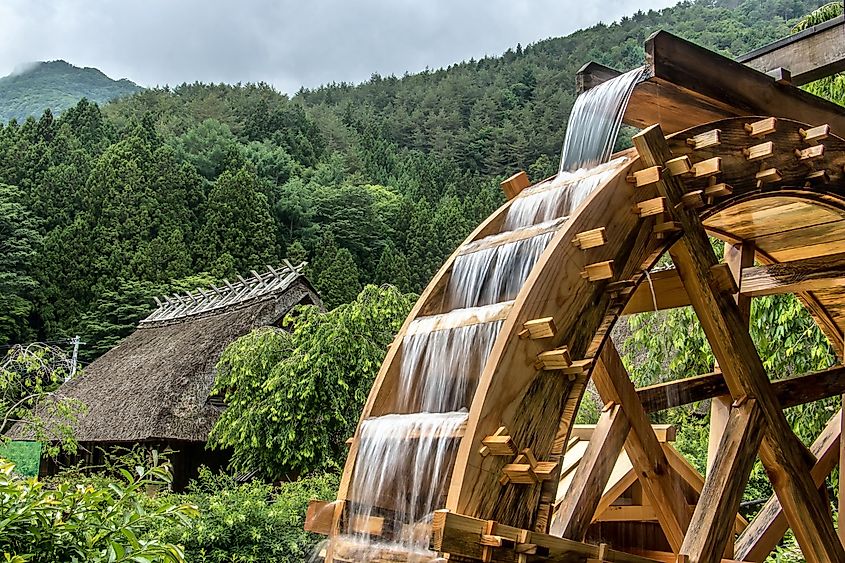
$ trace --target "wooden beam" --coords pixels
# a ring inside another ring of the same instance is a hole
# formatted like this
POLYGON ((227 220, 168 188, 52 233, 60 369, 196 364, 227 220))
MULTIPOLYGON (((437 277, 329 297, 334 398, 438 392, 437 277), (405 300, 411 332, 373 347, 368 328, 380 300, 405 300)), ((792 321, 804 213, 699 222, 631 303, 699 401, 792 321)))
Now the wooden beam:
MULTIPOLYGON (((754 397, 766 420, 766 433, 760 452, 760 456, 805 557, 812 563, 824 561, 845 561, 845 552, 837 537, 826 504, 819 495, 808 470, 805 448, 793 433, 784 415, 750 335, 744 327, 742 315, 731 295, 716 291, 712 268, 718 263, 699 216, 679 205, 685 189, 676 177, 666 176, 657 184, 658 190, 667 200, 673 219, 680 224, 684 235, 669 251, 687 290, 690 299, 721 368, 732 397, 754 397)), ((645 166, 661 165, 673 157, 660 126, 652 126, 632 138, 633 142, 645 166)), ((707 553, 708 560, 719 560, 722 553, 707 553)))
POLYGON ((687 555, 692 562, 707 562, 720 560, 732 536, 734 520, 763 435, 763 414, 755 400, 749 399, 739 406, 731 408, 727 424, 711 469, 709 470, 680 553, 687 555))
POLYGON ((578 94, 590 89, 598 85, 622 74, 621 72, 596 62, 589 62, 576 72, 576 87, 578 94))
MULTIPOLYGON (((720 371, 654 385, 637 389, 637 393, 647 413, 652 413, 713 398, 730 392, 720 371)), ((836 396, 845 393, 845 367, 837 366, 829 369, 784 379, 772 381, 772 387, 782 408, 787 408, 836 396)))
POLYGON ((742 269, 741 290, 742 294, 752 297, 785 293, 793 293, 845 286, 845 252, 826 256, 817 256, 793 261, 759 266, 742 269))
POLYGON ((689 298, 676 270, 670 269, 651 273, 642 281, 632 294, 622 313, 624 315, 655 311, 655 301, 658 310, 680 307, 689 305, 689 298))
POLYGON ((671 470, 668 460, 655 435, 647 415, 643 408, 629 375, 612 341, 608 338, 601 350, 600 359, 593 371, 592 379, 603 401, 620 404, 632 428, 625 445, 626 452, 639 478, 644 492, 650 503, 657 510, 659 522, 673 550, 680 548, 690 517, 685 499, 683 481, 677 473, 671 470))
POLYGON ((732 116, 775 116, 813 124, 821 122, 830 124, 834 132, 845 134, 845 111, 834 104, 801 90, 794 85, 776 83, 772 77, 664 31, 660 31, 651 36, 645 43, 647 71, 649 78, 636 86, 624 117, 624 122, 641 128, 660 122, 666 133, 672 133, 698 125, 732 116))
MULTIPOLYGON (((762 562, 767 558, 788 529, 788 523, 777 496, 772 496, 736 541, 735 548, 735 558, 745 561, 762 562)), ((810 449, 816 460, 811 472, 814 484, 821 487, 837 462, 840 444, 842 410, 830 418, 825 427, 813 443, 810 449)))
POLYGON ((601 498, 629 432, 631 426, 627 417, 619 405, 610 405, 601 414, 588 446, 577 468, 567 493, 558 509, 556 522, 552 531, 554 535, 579 541, 584 540, 601 498))
MULTIPOLYGON (((674 442, 677 436, 677 429, 672 424, 652 424, 651 427, 659 443, 674 442)), ((576 438, 579 440, 590 441, 596 429, 596 425, 592 424, 574 424, 571 429, 570 438, 576 438)))
POLYGON ((789 69, 792 84, 800 86, 821 78, 845 71, 845 15, 833 19, 772 43, 741 56, 736 60, 763 73, 779 68, 789 69))
MULTIPOLYGON (((491 527, 487 521, 444 510, 439 510, 434 513, 432 525, 432 537, 431 546, 436 551, 456 556, 481 560, 484 546, 494 544, 492 560, 505 563, 526 561, 519 556, 533 555, 532 560, 541 560, 551 562, 582 562, 599 557, 600 546, 592 545, 576 541, 508 526, 494 522, 491 527), (482 541, 482 535, 498 538, 498 541, 482 541)), ((605 546, 602 550, 602 561, 621 563, 655 563, 654 560, 620 551, 609 549, 605 546)))

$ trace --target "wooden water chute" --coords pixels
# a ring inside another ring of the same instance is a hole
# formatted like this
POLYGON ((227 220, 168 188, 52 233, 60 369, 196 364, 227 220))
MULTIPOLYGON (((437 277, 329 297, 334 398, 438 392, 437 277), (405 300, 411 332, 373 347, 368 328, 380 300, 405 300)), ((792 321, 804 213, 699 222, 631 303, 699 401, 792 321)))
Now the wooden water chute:
MULTIPOLYGON (((430 546, 458 561, 676 561, 763 560, 791 526, 808 561, 845 561, 845 556, 819 488, 839 459, 840 413, 809 448, 802 446, 786 423, 782 408, 843 394, 842 367, 770 383, 747 332, 747 309, 754 295, 797 293, 842 359, 845 323, 845 113, 799 95, 808 113, 836 118, 805 123, 787 118, 774 106, 768 115, 729 117, 677 131, 666 138, 660 127, 649 127, 634 138, 635 148, 622 154, 609 175, 566 220, 542 227, 553 236, 514 299, 498 308, 494 317, 465 318, 464 323, 503 322, 490 352, 474 360, 483 365, 470 401, 468 421, 452 437, 455 451, 441 510, 435 514, 430 546), (687 305, 694 307, 718 361, 719 371, 636 390, 608 335, 618 316, 687 305), (714 422, 710 470, 697 499, 689 499, 688 478, 674 456, 667 453, 650 422, 649 413, 679 405, 722 396, 721 423, 714 422), (641 499, 666 542, 664 549, 644 551, 622 541, 590 544, 589 527, 606 510, 602 498, 623 448, 636 476, 641 499), (574 473, 563 467, 577 409, 590 377, 606 406, 574 473), (747 527, 737 527, 736 511, 753 461, 759 453, 777 493, 747 527), (728 262, 718 264, 706 235, 726 241, 728 262), (648 274, 664 253, 670 252, 677 269, 648 274), (570 481, 565 497, 557 498, 561 473, 570 481)), ((437 328, 449 306, 449 280, 457 257, 482 245, 511 243, 513 234, 497 238, 510 206, 524 196, 550 187, 553 178, 529 187, 516 175, 505 188, 511 199, 479 226, 446 262, 420 298, 388 352, 364 410, 361 421, 396 411, 404 338, 422 317, 437 328)), ((317 530, 336 535, 345 524, 345 507, 356 503, 351 485, 360 447, 360 428, 353 439, 333 515, 317 530)), ((638 111, 637 90, 628 113, 638 111)), ((749 111, 735 106, 728 115, 749 111)))

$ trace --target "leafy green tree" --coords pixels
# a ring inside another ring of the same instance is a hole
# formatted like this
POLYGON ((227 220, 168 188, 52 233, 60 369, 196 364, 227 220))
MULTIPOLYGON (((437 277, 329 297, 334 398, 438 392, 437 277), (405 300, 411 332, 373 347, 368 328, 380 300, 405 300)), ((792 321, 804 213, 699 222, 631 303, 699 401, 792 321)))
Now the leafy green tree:
POLYGON ((338 470, 346 456, 345 441, 354 430, 359 415, 386 350, 411 308, 412 296, 402 295, 396 288, 367 286, 355 300, 324 313, 314 306, 301 307, 285 323, 290 332, 272 328, 259 329, 235 341, 224 352, 219 362, 215 390, 223 395, 228 406, 212 430, 209 440, 211 447, 233 449, 232 470, 260 469, 267 477, 278 478, 290 473, 301 474, 323 469, 338 470))
POLYGON ((340 248, 331 256, 325 252, 319 263, 322 267, 318 272, 314 283, 326 307, 332 309, 344 303, 354 300, 361 288, 359 272, 351 253, 345 248, 340 248))
POLYGON ((0 184, 0 344, 23 341, 33 335, 29 323, 34 306, 34 295, 37 285, 34 275, 35 263, 41 244, 41 238, 36 229, 36 223, 25 203, 23 195, 20 190, 12 186, 0 184))
POLYGON ((213 180, 226 170, 233 170, 239 168, 244 161, 241 146, 227 125, 214 119, 207 119, 172 141, 177 154, 193 165, 202 176, 209 180, 213 180))

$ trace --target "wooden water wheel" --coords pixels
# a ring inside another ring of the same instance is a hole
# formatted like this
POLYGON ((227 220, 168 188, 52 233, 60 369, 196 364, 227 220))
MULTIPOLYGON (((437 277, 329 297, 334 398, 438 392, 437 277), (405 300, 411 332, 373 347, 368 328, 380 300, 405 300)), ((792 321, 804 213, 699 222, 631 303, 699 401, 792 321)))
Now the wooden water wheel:
MULTIPOLYGON (((845 142, 825 125, 803 123, 780 117, 744 117, 722 119, 665 136, 658 125, 637 134, 623 164, 561 224, 512 304, 500 308, 501 329, 478 379, 465 427, 454 437, 458 448, 441 511, 435 513, 432 547, 458 561, 647 561, 623 544, 595 545, 583 543, 618 454, 624 448, 670 548, 669 560, 719 561, 727 554, 738 560, 762 561, 790 526, 808 561, 845 561, 845 554, 832 522, 827 497, 818 493, 838 457, 839 413, 810 450, 796 438, 782 413, 785 407, 843 394, 845 386, 842 367, 771 383, 747 331, 750 298, 761 295, 796 293, 841 355, 845 328, 845 142), (620 315, 691 304, 717 359, 721 371, 637 391, 608 335, 620 315), (648 419, 650 411, 726 395, 717 452, 697 504, 690 508, 681 491, 680 469, 665 454, 648 419), (561 459, 580 401, 591 378, 606 406, 564 499, 556 498, 561 459), (761 459, 777 494, 737 538, 734 518, 756 455, 761 459), (645 283, 646 274, 667 251, 676 267, 645 283), (718 263, 707 234, 725 240, 728 262, 718 263), (553 518, 557 535, 547 534, 553 518)), ((481 224, 439 271, 414 308, 386 356, 361 420, 394 412, 403 339, 414 319, 444 313, 448 280, 455 260, 467 245, 499 232, 508 209, 527 183, 516 178, 506 185, 514 198, 481 224)), ((355 435, 329 527, 336 534, 344 519, 359 443, 355 435)))

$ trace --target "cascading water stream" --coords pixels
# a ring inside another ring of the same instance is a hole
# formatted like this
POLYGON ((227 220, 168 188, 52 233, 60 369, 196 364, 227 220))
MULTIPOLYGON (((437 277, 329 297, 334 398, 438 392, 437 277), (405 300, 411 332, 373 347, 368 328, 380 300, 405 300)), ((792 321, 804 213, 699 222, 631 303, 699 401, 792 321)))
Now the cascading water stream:
POLYGON ((579 96, 571 114, 558 177, 521 193, 510 205, 500 233, 464 245, 454 263, 446 293, 447 313, 416 319, 409 326, 401 345, 401 359, 392 413, 364 420, 359 427, 356 459, 347 500, 342 535, 332 540, 334 552, 351 561, 407 560, 409 554, 434 560, 435 554, 428 551, 431 512, 442 506, 458 443, 468 417, 468 409, 484 365, 514 299, 556 231, 576 207, 626 163, 624 158, 596 167, 608 160, 630 95, 643 70, 638 69, 607 82, 579 96))

